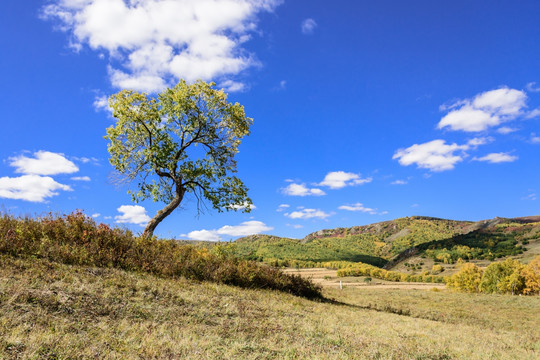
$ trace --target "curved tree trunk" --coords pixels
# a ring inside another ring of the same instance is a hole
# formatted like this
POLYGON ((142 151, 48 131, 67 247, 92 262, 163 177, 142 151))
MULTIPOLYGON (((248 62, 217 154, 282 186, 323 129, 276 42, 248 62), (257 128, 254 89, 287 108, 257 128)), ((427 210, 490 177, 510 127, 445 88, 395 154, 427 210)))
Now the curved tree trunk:
POLYGON ((184 192, 183 190, 177 190, 176 195, 174 199, 166 206, 162 210, 158 211, 154 217, 148 223, 144 231, 142 236, 145 238, 152 237, 154 231, 158 224, 175 210, 180 204, 183 198, 184 192))

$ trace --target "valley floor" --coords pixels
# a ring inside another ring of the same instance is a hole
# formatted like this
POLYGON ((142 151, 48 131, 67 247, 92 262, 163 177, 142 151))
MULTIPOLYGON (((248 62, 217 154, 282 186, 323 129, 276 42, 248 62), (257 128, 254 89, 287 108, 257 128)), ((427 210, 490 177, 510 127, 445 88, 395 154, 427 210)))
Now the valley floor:
POLYGON ((316 302, 273 291, 247 290, 229 286, 161 278, 117 270, 64 265, 37 259, 20 259, 0 255, 0 359, 358 359, 540 359, 540 328, 537 323, 540 312, 540 297, 456 294, 445 290, 383 289, 357 287, 327 287, 324 294, 335 301, 316 302))

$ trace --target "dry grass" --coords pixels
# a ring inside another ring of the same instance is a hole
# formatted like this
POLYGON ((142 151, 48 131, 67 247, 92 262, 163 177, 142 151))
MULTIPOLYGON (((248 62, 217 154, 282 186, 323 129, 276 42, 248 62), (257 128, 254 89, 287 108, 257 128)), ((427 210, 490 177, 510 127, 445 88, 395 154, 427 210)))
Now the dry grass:
POLYGON ((4 255, 0 257, 0 358, 5 359, 333 359, 538 359, 540 355, 540 330, 537 322, 540 311, 540 299, 536 297, 519 297, 406 290, 385 291, 359 288, 326 289, 324 293, 340 302, 316 302, 275 291, 246 289, 224 285, 177 279, 162 278, 146 273, 136 273, 115 269, 65 265, 34 258, 15 258, 4 255))

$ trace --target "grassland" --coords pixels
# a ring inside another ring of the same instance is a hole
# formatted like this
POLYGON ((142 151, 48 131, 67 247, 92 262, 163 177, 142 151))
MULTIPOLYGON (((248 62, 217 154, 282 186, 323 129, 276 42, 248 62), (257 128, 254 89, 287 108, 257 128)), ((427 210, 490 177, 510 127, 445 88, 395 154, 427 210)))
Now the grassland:
POLYGON ((323 293, 334 302, 313 301, 276 291, 247 289, 220 284, 180 279, 170 279, 116 269, 61 264, 43 259, 2 255, 0 259, 0 358, 10 359, 257 359, 537 359, 540 355, 540 331, 537 321, 540 305, 539 297, 523 297, 459 294, 446 291, 388 290, 347 287, 343 290, 328 288, 323 293))

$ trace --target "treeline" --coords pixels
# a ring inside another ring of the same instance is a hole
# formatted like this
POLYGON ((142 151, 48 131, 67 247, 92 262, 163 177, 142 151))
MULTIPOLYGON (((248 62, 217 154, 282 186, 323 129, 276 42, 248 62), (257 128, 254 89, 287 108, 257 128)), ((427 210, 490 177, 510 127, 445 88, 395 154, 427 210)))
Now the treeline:
POLYGON ((445 277, 433 274, 440 272, 439 268, 434 269, 432 273, 426 271, 426 272, 417 275, 411 274, 407 274, 383 269, 367 264, 355 264, 354 266, 343 268, 337 271, 337 275, 341 277, 350 276, 367 276, 397 282, 417 282, 440 283, 445 283, 445 277))
POLYGON ((263 262, 271 266, 278 267, 301 268, 319 268, 336 269, 341 269, 355 266, 360 263, 356 262, 346 261, 325 261, 319 262, 315 261, 293 260, 275 259, 271 258, 269 259, 265 259, 263 262))
POLYGON ((504 261, 492 263, 484 270, 471 263, 462 263, 458 272, 447 279, 447 286, 460 291, 472 293, 486 293, 509 294, 540 295, 540 254, 527 265, 525 265, 510 258, 504 261))
POLYGON ((303 278, 285 274, 281 270, 252 261, 241 259, 231 254, 227 247, 216 245, 209 250, 169 240, 159 240, 155 238, 136 237, 128 230, 110 227, 104 224, 96 224, 93 219, 79 212, 63 216, 50 215, 40 218, 17 218, 5 214, 0 216, 0 254, 35 257, 68 264, 119 268, 124 270, 145 272, 164 277, 184 277, 190 279, 234 285, 247 288, 270 289, 278 290, 309 298, 322 298, 320 287, 303 278))

